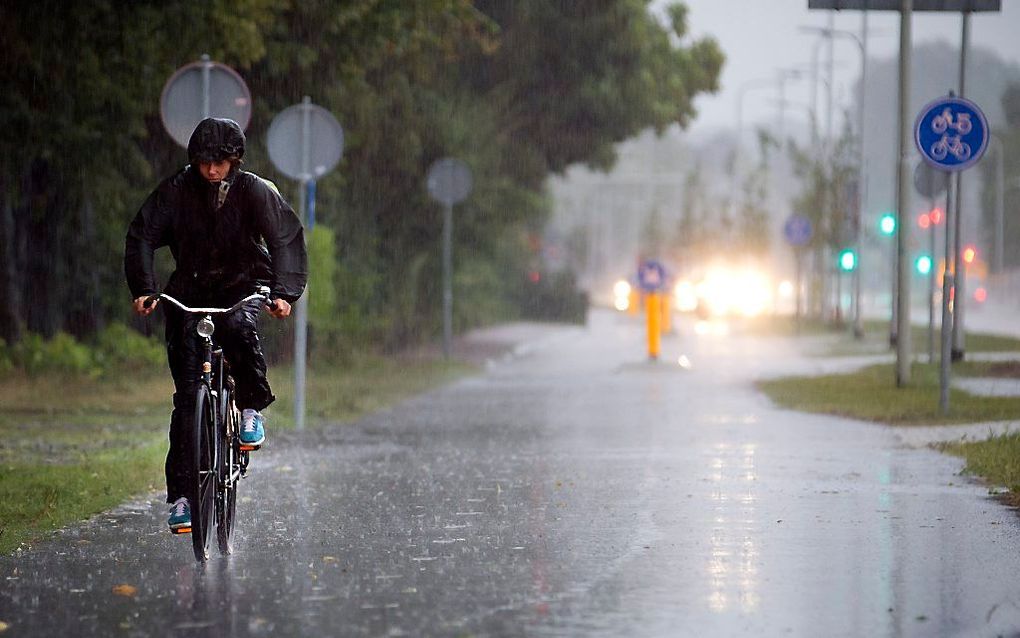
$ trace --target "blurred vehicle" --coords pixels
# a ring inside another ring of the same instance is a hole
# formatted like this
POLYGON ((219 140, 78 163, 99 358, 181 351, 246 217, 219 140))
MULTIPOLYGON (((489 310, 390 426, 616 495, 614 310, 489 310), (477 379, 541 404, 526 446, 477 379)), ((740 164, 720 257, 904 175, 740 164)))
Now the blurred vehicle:
POLYGON ((778 297, 793 294, 789 281, 777 286, 766 271, 754 265, 732 266, 721 261, 702 269, 698 269, 679 279, 673 289, 673 301, 675 309, 680 312, 691 313, 702 319, 735 317, 752 318, 775 312, 778 297))

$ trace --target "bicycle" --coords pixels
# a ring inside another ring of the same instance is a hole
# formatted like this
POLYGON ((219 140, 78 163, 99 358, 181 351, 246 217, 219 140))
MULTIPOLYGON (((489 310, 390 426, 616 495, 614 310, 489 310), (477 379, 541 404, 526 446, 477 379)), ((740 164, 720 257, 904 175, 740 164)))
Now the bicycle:
POLYGON ((219 551, 224 555, 232 554, 238 480, 246 476, 250 452, 259 448, 242 444, 239 438, 241 415, 234 401, 233 379, 228 375, 229 363, 224 358, 222 349, 215 347, 212 337, 215 330, 213 315, 226 315, 235 312, 248 302, 257 299, 263 300, 273 310, 277 303, 269 298, 269 287, 260 287, 257 292, 246 297, 229 308, 191 308, 165 293, 150 296, 144 303, 149 308, 156 299, 166 300, 187 313, 206 315, 196 324, 196 332, 204 341, 204 353, 201 382, 196 394, 193 420, 195 448, 192 453, 194 484, 189 498, 193 526, 172 530, 176 534, 191 533, 194 553, 199 563, 208 560, 214 520, 219 551))

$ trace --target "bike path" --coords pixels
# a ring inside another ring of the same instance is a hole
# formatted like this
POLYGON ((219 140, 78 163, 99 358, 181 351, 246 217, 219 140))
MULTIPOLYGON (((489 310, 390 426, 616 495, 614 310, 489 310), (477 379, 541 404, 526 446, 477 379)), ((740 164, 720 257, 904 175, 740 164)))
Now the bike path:
POLYGON ((241 498, 236 555, 196 566, 186 541, 166 533, 164 506, 155 499, 133 503, 0 562, 0 616, 10 636, 86 635, 293 636, 620 636, 991 636, 1020 630, 1020 611, 1015 592, 1020 526, 1014 513, 988 497, 986 488, 959 477, 960 460, 903 444, 894 428, 774 409, 750 384, 755 377, 820 369, 828 363, 798 356, 793 341, 683 334, 665 339, 663 361, 645 362, 641 326, 623 315, 596 312, 586 328, 559 330, 482 373, 361 420, 299 435, 275 435, 244 484, 241 498))

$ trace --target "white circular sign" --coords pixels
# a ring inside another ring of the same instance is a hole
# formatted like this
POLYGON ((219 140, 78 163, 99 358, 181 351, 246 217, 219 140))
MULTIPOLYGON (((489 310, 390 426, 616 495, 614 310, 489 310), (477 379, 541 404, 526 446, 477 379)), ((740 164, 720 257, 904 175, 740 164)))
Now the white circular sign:
POLYGON ((460 160, 450 157, 446 157, 434 162, 427 173, 427 187, 432 198, 448 206, 452 206, 466 199, 473 189, 473 180, 471 170, 460 160))
POLYGON ((270 158, 276 168, 290 178, 301 181, 314 180, 334 169, 341 159, 344 141, 343 128, 328 110, 311 103, 306 97, 304 102, 288 107, 274 117, 267 132, 267 145, 270 158))
POLYGON ((181 67, 168 80, 164 86, 160 100, 160 113, 163 124, 169 135, 185 149, 197 124, 207 117, 229 118, 237 122, 245 130, 251 120, 252 100, 249 89, 239 74, 229 66, 205 59, 181 67))

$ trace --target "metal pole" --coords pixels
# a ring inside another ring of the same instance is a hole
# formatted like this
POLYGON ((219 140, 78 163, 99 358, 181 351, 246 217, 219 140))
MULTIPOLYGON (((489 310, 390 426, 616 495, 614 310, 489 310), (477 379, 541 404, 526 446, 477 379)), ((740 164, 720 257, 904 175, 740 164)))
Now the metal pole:
POLYGON ((452 304, 453 300, 452 287, 452 204, 445 204, 444 209, 442 240, 443 293, 443 347, 444 357, 449 359, 451 355, 452 343, 452 304))
MULTIPOLYGON (((932 260, 932 265, 928 275, 928 292, 927 301, 929 318, 928 331, 928 361, 930 365, 935 362, 935 339, 934 335, 935 317, 935 303, 934 296, 936 288, 936 274, 935 259, 937 246, 936 237, 936 233, 938 226, 932 219, 929 228, 930 228, 929 247, 929 254, 932 260)), ((934 196, 930 198, 929 217, 931 212, 935 208, 935 203, 936 199, 934 196)))
MULTIPOLYGON (((832 134, 833 122, 834 58, 834 10, 829 10, 826 36, 827 40, 827 75, 828 81, 826 89, 826 132, 823 147, 826 151, 826 159, 829 160, 829 152, 833 146, 832 134)), ((831 300, 829 287, 830 283, 837 296, 834 309, 834 320, 838 326, 842 320, 840 313, 841 308, 840 289, 841 271, 829 260, 828 246, 823 243, 822 300, 822 315, 824 321, 828 304, 831 300), (835 281, 830 281, 830 276, 834 276, 835 281)), ((827 183, 823 195, 823 202, 822 219, 830 221, 835 226, 835 221, 831 219, 834 206, 834 194, 830 190, 831 183, 827 183)), ((827 178, 832 177, 831 166, 825 165, 825 171, 827 178)))
POLYGON ((990 138, 997 144, 997 158, 995 216, 994 260, 993 260, 994 273, 1002 273, 1004 264, 1004 165, 1004 146, 1000 138, 994 136, 990 138))
POLYGON ((939 409, 941 414, 947 414, 949 409, 949 394, 951 363, 952 331, 953 318, 950 300, 952 295, 955 267, 954 238, 954 226, 952 217, 953 213, 948 204, 953 199, 956 180, 951 177, 948 183, 947 193, 947 212, 945 236, 945 264, 943 280, 941 340, 940 387, 939 409))
MULTIPOLYGON (((305 421, 306 355, 307 351, 307 307, 308 291, 306 287, 305 293, 298 299, 296 306, 295 331, 294 372, 294 417, 296 429, 304 429, 305 421)), ((299 214, 301 221, 305 219, 307 207, 307 183, 304 179, 299 184, 299 214)))
POLYGON ((899 85, 898 94, 899 106, 897 196, 897 277, 898 285, 896 301, 897 313, 896 366, 896 385, 902 387, 909 383, 911 374, 910 301, 910 276, 906 257, 908 249, 907 237, 909 200, 910 168, 909 154, 911 146, 911 133, 909 125, 909 109, 911 54, 911 31, 913 0, 901 0, 901 8, 899 66, 899 85))
MULTIPOLYGON (((294 390, 294 417, 296 428, 300 430, 305 426, 305 405, 307 350, 308 288, 298 300, 295 319, 294 390)), ((300 205, 299 218, 305 223, 307 212, 307 186, 310 175, 310 145, 311 141, 310 108, 311 101, 309 96, 304 96, 302 103, 301 157, 301 172, 303 176, 299 184, 300 191, 299 198, 300 205)))
POLYGON ((835 11, 830 9, 828 15, 828 23, 826 36, 827 40, 827 69, 828 83, 826 97, 826 146, 832 143, 833 112, 832 110, 833 102, 834 68, 834 19, 835 11))
POLYGON ((210 81, 211 69, 213 65, 208 54, 201 55, 202 69, 201 73, 202 79, 202 97, 201 101, 202 117, 204 119, 210 117, 210 81))
MULTIPOLYGON (((962 241, 962 212, 963 172, 959 170, 956 174, 957 186, 955 194, 955 250, 956 270, 953 315, 953 338, 952 357, 953 361, 963 360, 965 352, 964 309, 966 298, 965 288, 966 278, 966 263, 961 259, 962 241)), ((962 25, 959 76, 960 97, 966 97, 966 63, 970 37, 970 12, 964 11, 962 15, 962 25)))
POLYGON ((866 194, 865 159, 865 138, 864 134, 867 69, 868 7, 866 1, 862 16, 860 47, 861 55, 861 71, 859 100, 858 131, 858 197, 854 235, 855 252, 858 262, 853 274, 854 296, 853 335, 858 339, 863 338, 864 333, 861 303, 862 299, 862 276, 861 272, 863 259, 862 232, 866 194))
POLYGON ((804 250, 799 247, 794 247, 795 269, 795 281, 796 281, 794 293, 795 297, 795 334, 800 334, 802 314, 802 265, 804 250))

